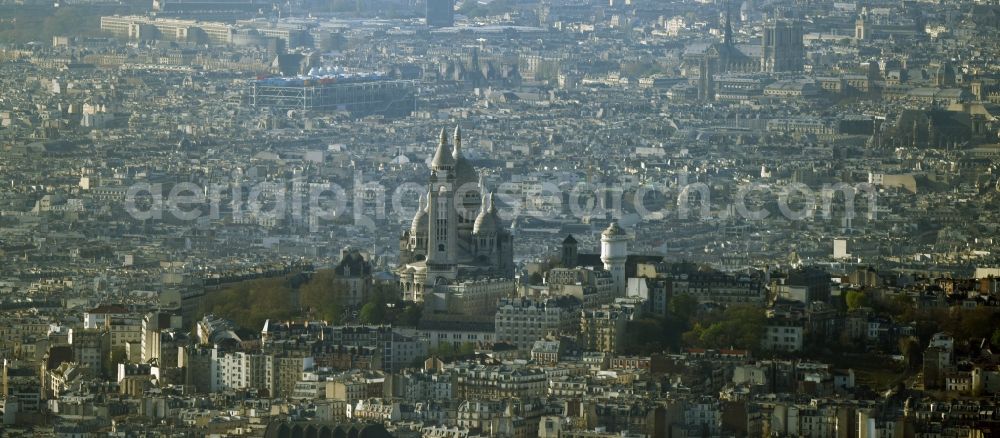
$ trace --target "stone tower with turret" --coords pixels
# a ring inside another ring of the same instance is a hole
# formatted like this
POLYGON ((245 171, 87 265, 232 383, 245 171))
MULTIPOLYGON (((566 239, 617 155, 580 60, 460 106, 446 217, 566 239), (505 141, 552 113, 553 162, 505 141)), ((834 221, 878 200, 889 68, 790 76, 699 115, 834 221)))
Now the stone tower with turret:
POLYGON ((601 260, 604 265, 604 269, 610 272, 614 281, 615 297, 623 297, 625 294, 625 286, 626 282, 625 273, 625 265, 628 255, 628 237, 624 229, 615 220, 602 232, 601 243, 601 260))

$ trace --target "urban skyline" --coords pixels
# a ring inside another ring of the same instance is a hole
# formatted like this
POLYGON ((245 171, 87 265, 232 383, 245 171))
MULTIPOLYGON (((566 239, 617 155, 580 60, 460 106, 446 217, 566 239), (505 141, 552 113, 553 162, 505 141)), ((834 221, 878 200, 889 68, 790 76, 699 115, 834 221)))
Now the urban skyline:
POLYGON ((676 0, 146 0, 0 0, 0 437, 396 437, 400 438, 989 437, 1000 431, 1000 252, 997 239, 1000 206, 1000 4, 993 0, 920 1, 676 0))

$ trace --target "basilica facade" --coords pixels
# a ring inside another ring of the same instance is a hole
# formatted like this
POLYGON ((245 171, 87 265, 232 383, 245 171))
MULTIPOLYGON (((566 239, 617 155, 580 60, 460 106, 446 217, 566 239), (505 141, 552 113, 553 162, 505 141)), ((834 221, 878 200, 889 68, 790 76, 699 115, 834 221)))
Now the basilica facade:
POLYGON ((400 237, 400 262, 397 270, 404 299, 422 302, 427 294, 448 289, 451 285, 500 278, 514 278, 512 235, 502 222, 492 195, 486 191, 483 182, 472 165, 462 154, 461 129, 456 127, 453 137, 453 147, 449 147, 446 131, 442 129, 438 146, 432 160, 427 194, 420 199, 419 206, 410 226, 400 237))

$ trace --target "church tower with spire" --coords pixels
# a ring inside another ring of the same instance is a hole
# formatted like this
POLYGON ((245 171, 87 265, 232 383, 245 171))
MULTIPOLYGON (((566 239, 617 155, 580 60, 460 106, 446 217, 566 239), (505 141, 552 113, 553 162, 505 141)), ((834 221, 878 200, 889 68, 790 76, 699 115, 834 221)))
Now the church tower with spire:
POLYGON ((733 47, 732 26, 731 22, 732 16, 731 5, 731 1, 727 0, 726 3, 726 12, 724 32, 724 45, 727 47, 733 47))
POLYGON ((400 238, 400 263, 397 270, 405 300, 423 301, 424 294, 461 281, 488 278, 513 278, 514 271, 511 233, 503 224, 492 195, 486 193, 485 184, 475 169, 462 153, 462 135, 460 127, 456 127, 452 137, 454 147, 449 147, 447 132, 442 128, 436 150, 431 161, 427 195, 419 200, 416 215, 400 238))
POLYGON ((429 199, 428 205, 429 227, 428 232, 429 240, 428 251, 426 261, 428 265, 450 265, 455 263, 455 257, 457 234, 457 218, 453 193, 455 188, 455 160, 452 152, 448 148, 446 131, 442 129, 440 133, 439 145, 432 161, 431 168, 429 199))

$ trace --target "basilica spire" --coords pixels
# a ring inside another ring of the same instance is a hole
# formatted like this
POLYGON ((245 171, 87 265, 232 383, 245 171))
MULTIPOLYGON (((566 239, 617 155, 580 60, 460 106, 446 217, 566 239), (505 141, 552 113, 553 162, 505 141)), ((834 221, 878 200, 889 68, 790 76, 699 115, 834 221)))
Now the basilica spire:
POLYGON ((459 125, 456 125, 453 136, 454 147, 453 150, 453 159, 458 160, 462 155, 461 148, 462 144, 461 129, 459 125))
POLYGON ((438 147, 432 161, 432 167, 436 169, 444 167, 450 167, 454 162, 451 151, 448 150, 447 137, 446 129, 442 128, 440 132, 440 139, 438 147))

